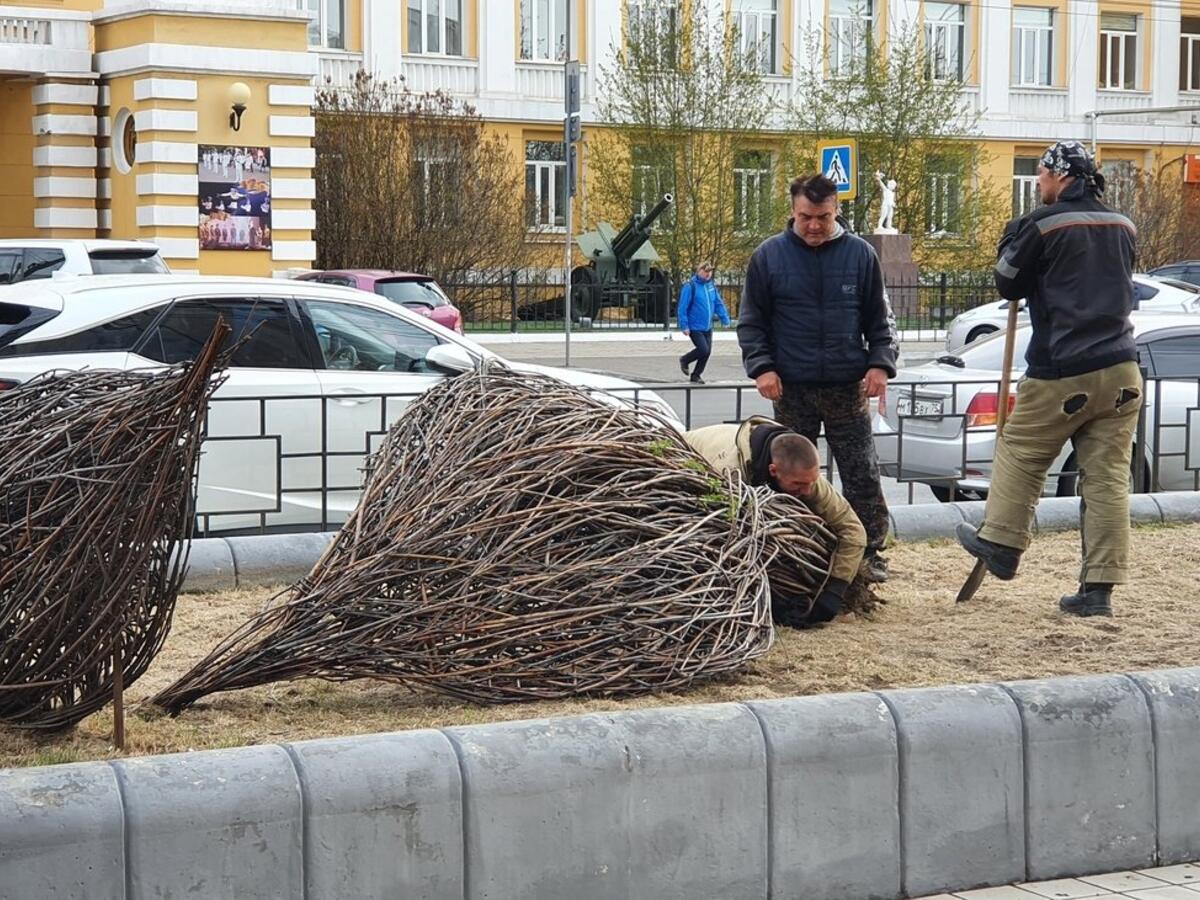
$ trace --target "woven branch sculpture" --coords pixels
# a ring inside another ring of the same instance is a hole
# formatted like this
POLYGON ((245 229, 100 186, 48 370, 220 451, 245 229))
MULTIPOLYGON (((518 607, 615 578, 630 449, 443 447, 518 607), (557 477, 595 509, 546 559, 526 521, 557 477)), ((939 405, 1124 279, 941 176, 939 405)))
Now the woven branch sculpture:
POLYGON ((396 422, 368 466, 365 490, 356 511, 309 575, 237 631, 153 702, 174 713, 210 693, 305 677, 394 680, 481 704, 590 695, 619 696, 672 688, 741 668, 768 649, 773 639, 768 581, 806 604, 826 580, 834 537, 795 499, 724 481, 668 427, 628 408, 610 405, 555 380, 494 369, 487 373, 463 375, 427 392, 396 422))
POLYGON ((27 728, 52 729, 71 726, 109 702, 116 684, 130 684, 143 673, 166 638, 186 559, 185 538, 191 533, 193 473, 208 399, 220 381, 212 377, 228 327, 221 322, 194 363, 152 373, 102 370, 48 373, 0 394, 0 722, 27 728))

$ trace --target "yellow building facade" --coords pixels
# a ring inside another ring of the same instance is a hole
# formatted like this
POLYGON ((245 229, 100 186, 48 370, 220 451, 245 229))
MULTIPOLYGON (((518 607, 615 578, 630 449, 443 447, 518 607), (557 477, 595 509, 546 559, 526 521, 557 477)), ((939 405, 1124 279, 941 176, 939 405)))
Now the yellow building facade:
POLYGON ((174 271, 265 275, 314 260, 313 83, 318 61, 308 50, 309 15, 294 4, 238 4, 221 0, 110 2, 75 0, 0 2, 0 237, 122 238, 154 241, 174 271), (238 148, 237 163, 216 174, 223 195, 205 210, 203 156, 214 148, 238 148), (244 235, 231 230, 225 246, 250 249, 216 249, 202 239, 204 222, 216 218, 244 224, 244 235), (256 216, 234 219, 234 203, 248 207, 253 199, 256 216), (231 211, 215 213, 217 203, 231 211))

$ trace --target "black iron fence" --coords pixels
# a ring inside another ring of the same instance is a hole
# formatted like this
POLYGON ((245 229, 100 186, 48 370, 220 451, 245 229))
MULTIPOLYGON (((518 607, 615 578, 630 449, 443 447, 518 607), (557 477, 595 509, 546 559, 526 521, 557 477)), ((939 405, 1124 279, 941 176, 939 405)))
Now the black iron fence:
MULTIPOLYGON (((357 501, 364 462, 415 393, 343 395, 301 395, 215 398, 209 410, 209 432, 200 465, 197 528, 200 534, 330 530, 341 525, 357 501)), ((998 384, 994 381, 939 381, 896 381, 890 385, 884 413, 875 417, 874 432, 889 503, 898 504, 986 497, 994 446, 998 384)), ((1145 380, 1146 401, 1138 424, 1131 473, 1133 491, 1200 490, 1200 377, 1145 380)), ((666 384, 630 389, 627 401, 676 416, 685 428, 743 420, 752 415, 771 415, 771 407, 748 382, 729 384, 666 384)), ((1071 496, 1080 484, 1072 446, 1066 446, 1051 468, 1046 493, 1071 496)), ((838 467, 821 440, 824 468, 835 481, 838 467)))
MULTIPOLYGON (((561 273, 536 278, 515 272, 485 280, 441 285, 463 313, 468 333, 563 331, 565 319, 565 302, 561 273)), ((680 285, 665 275, 658 282, 638 285, 574 284, 571 290, 572 330, 666 330, 673 326, 680 285)), ((998 300, 989 274, 940 273, 923 277, 914 283, 898 282, 887 286, 899 330, 923 333, 914 339, 935 339, 954 317, 969 309, 998 300)), ((716 283, 731 317, 738 317, 743 282, 734 276, 719 277, 716 283)))

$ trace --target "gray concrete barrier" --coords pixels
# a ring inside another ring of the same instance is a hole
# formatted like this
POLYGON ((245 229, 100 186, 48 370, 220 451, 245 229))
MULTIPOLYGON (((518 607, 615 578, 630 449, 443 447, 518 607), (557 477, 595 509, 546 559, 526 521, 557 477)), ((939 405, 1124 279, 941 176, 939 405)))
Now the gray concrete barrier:
MULTIPOLYGON (((337 533, 325 532, 200 539, 193 541, 189 564, 183 587, 185 593, 288 584, 308 573, 337 533)), ((963 521, 976 525, 981 523, 985 504, 981 500, 943 504, 918 504, 893 507, 890 512, 892 534, 900 541, 954 539, 954 526, 963 521)), ((1200 522, 1200 492, 1176 492, 1131 496, 1131 521, 1135 524, 1179 524, 1200 522)), ((1079 503, 1077 498, 1044 498, 1038 505, 1034 524, 1037 531, 1048 532, 1077 529, 1079 525, 1079 503)))
POLYGON ((1166 671, 622 712, 0 772, 0 898, 209 896, 270 897, 423 896, 433 898, 822 898, 887 900, 926 893, 1188 861, 1200 852, 1200 668, 1166 671))

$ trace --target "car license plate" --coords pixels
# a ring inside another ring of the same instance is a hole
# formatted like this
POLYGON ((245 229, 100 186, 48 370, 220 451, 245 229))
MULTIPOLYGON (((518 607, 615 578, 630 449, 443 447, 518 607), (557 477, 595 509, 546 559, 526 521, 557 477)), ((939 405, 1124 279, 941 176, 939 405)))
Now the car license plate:
POLYGON ((943 403, 941 399, 923 399, 919 397, 915 399, 910 396, 902 396, 898 399, 897 410, 899 416, 934 417, 942 417, 943 403))

